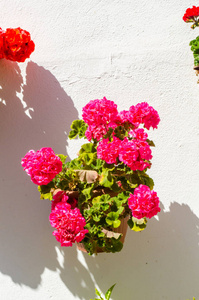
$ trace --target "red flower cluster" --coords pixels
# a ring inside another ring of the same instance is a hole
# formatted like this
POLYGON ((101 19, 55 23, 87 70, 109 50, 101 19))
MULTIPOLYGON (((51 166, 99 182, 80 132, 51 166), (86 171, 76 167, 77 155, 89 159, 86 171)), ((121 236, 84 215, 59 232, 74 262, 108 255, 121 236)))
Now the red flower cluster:
POLYGON ((188 8, 185 13, 183 17, 183 20, 186 22, 194 22, 198 20, 196 19, 199 15, 199 7, 193 6, 192 8, 188 8))
POLYGON ((33 52, 35 48, 35 44, 34 43, 31 39, 30 34, 29 32, 18 27, 14 29, 10 28, 6 29, 6 31, 3 31, 0 27, 0 59, 5 58, 9 60, 19 62, 23 62, 28 58, 29 58, 31 53, 33 52))

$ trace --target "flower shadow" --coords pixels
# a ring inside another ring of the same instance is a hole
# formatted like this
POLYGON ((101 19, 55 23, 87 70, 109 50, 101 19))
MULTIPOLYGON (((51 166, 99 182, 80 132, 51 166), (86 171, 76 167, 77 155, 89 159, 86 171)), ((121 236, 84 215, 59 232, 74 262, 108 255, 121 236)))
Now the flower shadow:
POLYGON ((17 63, 9 61, 4 59, 0 59, 0 100, 1 110, 8 109, 12 107, 13 103, 15 103, 15 105, 16 109, 19 103, 21 107, 20 100, 17 96, 18 95, 16 94, 21 92, 21 87, 23 83, 23 78, 21 74, 21 71, 17 63))
MULTIPOLYGON (((185 299, 198 294, 199 260, 199 220, 196 215, 192 212, 188 205, 181 205, 177 203, 172 203, 168 212, 161 212, 159 215, 159 220, 151 219, 145 231, 141 232, 131 232, 129 228, 123 250, 120 253, 110 254, 103 253, 96 256, 89 257, 87 254, 83 254, 87 268, 90 273, 90 277, 85 279, 85 285, 90 286, 90 278, 97 284, 104 293, 112 284, 117 283, 112 296, 114 300, 127 299, 134 299, 138 300, 150 298, 154 300, 165 299, 185 299)), ((78 296, 82 299, 88 299, 87 289, 82 290, 78 296)), ((68 288, 74 287, 64 281, 64 276, 61 272, 61 279, 66 283, 68 288)), ((94 287, 91 293, 90 296, 94 294, 94 287)))
MULTIPOLYGON (((5 274, 11 277, 14 282, 30 286, 32 288, 37 288, 41 281, 41 277, 46 267, 51 271, 55 271, 59 266, 57 259, 57 253, 55 248, 57 244, 55 238, 51 235, 52 229, 48 220, 50 212, 50 205, 49 201, 40 201, 37 188, 30 180, 21 167, 21 159, 29 149, 35 149, 36 150, 42 147, 52 147, 55 152, 66 154, 66 135, 70 130, 71 119, 78 118, 78 114, 75 108, 72 100, 66 93, 52 73, 33 62, 28 62, 26 69, 26 79, 24 81, 18 64, 2 60, 0 64, 1 73, 0 78, 0 99, 2 100, 0 114, 0 120, 1 128, 0 137, 1 143, 0 154, 1 176, 1 188, 0 219, 1 234, 0 257, 0 271, 5 274), (31 107, 29 118, 25 111, 31 107)), ((67 251, 71 261, 75 260, 71 251, 67 251)))

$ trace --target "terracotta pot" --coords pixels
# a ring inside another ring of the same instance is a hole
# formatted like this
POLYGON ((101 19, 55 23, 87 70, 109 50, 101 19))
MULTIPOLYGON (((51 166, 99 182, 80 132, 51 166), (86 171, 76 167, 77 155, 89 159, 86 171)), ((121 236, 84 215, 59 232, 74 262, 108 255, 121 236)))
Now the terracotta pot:
MULTIPOLYGON (((116 233, 122 233, 122 236, 120 240, 123 244, 124 243, 127 231, 128 226, 127 222, 129 218, 129 216, 126 217, 121 220, 121 223, 119 227, 117 228, 113 228, 112 231, 116 233)), ((85 248, 83 243, 76 243, 77 247, 77 249, 83 252, 86 252, 87 254, 87 250, 85 248)), ((105 252, 103 248, 97 248, 96 251, 97 253, 101 253, 105 252)))
POLYGON ((193 69, 196 71, 196 75, 198 75, 199 73, 199 65, 196 66, 195 65, 193 69))

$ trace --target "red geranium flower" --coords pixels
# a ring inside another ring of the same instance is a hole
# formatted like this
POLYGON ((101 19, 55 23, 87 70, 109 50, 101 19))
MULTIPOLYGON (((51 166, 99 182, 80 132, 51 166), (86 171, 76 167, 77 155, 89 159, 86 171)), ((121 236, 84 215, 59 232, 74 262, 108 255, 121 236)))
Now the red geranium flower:
POLYGON ((193 6, 192 8, 188 8, 185 13, 183 17, 183 20, 186 22, 196 22, 197 20, 198 15, 199 17, 199 7, 193 6))
POLYGON ((4 34, 4 57, 9 60, 20 62, 24 62, 26 58, 29 58, 31 53, 33 52, 35 48, 35 44, 34 43, 31 39, 30 34, 29 32, 18 27, 19 28, 11 29, 13 28, 8 28, 4 34))
POLYGON ((4 32, 1 27, 0 29, 0 58, 1 60, 4 56, 3 44, 4 40, 3 41, 4 32))

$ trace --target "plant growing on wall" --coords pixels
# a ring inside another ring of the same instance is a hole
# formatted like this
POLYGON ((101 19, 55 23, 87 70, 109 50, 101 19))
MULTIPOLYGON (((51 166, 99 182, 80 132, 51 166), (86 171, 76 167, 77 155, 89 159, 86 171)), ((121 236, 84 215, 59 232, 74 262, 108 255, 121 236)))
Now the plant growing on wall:
POLYGON ((62 246, 71 246, 76 242, 81 242, 80 247, 90 254, 101 252, 117 252, 122 250, 125 233, 121 229, 126 227, 126 221, 133 231, 140 231, 145 229, 148 220, 160 211, 158 195, 153 189, 154 182, 146 172, 151 166, 152 153, 151 148, 155 144, 149 139, 145 129, 157 128, 160 119, 157 111, 146 102, 131 106, 129 110, 118 112, 116 103, 105 98, 92 100, 83 109, 82 120, 73 121, 69 138, 73 139, 77 137, 87 139, 86 143, 82 145, 77 158, 66 163, 66 155, 56 155, 51 148, 43 148, 37 151, 30 150, 21 161, 24 169, 31 178, 32 182, 36 184, 41 195, 41 199, 48 199, 52 201, 50 218, 50 223, 55 230, 53 234, 62 246))
POLYGON ((111 296, 113 289, 114 288, 116 284, 115 284, 111 286, 107 291, 105 295, 105 299, 103 298, 100 292, 96 289, 95 288, 96 296, 100 297, 99 298, 91 299, 89 300, 109 300, 111 296))
POLYGON ((35 49, 35 45, 33 41, 32 42, 30 34, 29 32, 18 27, 19 28, 7 28, 5 31, 0 28, 0 59, 4 58, 8 60, 19 62, 23 62, 28 58, 29 58, 31 54, 34 50, 35 49))
MULTIPOLYGON (((199 26, 199 7, 193 6, 192 8, 188 8, 185 13, 183 17, 183 20, 187 23, 192 23, 191 28, 194 29, 199 26)), ((195 67, 194 68, 196 71, 196 75, 198 75, 199 73, 199 36, 194 39, 195 40, 190 41, 190 44, 191 50, 193 53, 194 59, 194 63, 195 67)))

